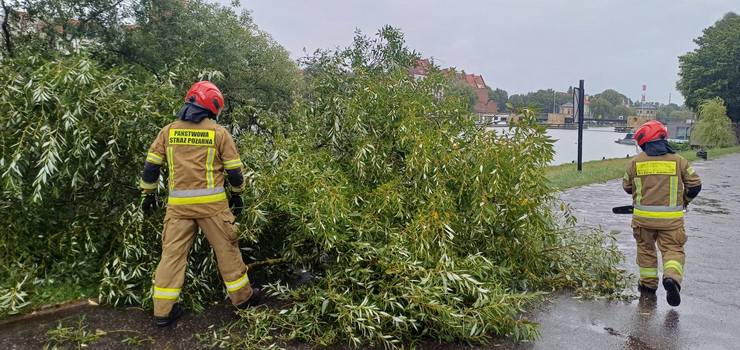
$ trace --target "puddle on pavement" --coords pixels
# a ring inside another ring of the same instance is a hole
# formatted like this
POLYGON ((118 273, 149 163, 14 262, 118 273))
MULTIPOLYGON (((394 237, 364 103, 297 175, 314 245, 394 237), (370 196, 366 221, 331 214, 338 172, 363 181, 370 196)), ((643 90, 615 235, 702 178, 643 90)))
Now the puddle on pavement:
POLYGON ((723 207, 720 201, 712 198, 702 197, 697 197, 689 206, 689 210, 697 212, 704 214, 711 214, 726 215, 730 214, 729 210, 723 207), (704 208, 709 207, 711 208, 704 208))

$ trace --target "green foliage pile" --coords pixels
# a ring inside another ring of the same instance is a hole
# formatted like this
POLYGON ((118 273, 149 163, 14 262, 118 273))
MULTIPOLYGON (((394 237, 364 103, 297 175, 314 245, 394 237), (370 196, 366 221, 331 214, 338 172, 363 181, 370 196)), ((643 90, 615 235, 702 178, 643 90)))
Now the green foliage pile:
POLYGON ((18 296, 46 285, 70 284, 83 285, 97 279, 101 257, 107 253, 119 230, 116 220, 134 202, 138 194, 135 181, 143 161, 143 152, 150 142, 150 138, 170 117, 178 99, 171 84, 153 79, 132 80, 128 70, 123 68, 106 69, 83 55, 50 61, 32 55, 27 58, 4 61, 0 69, 0 79, 6 83, 0 91, 0 174, 2 181, 0 225, 4 227, 0 232, 0 280, 4 283, 26 286, 3 296, 3 302, 16 299, 0 312, 17 312, 23 303, 18 296))
POLYGON ((685 97, 687 106, 697 111, 704 101, 716 97, 720 97, 725 101, 728 114, 732 120, 736 122, 740 121, 740 71, 738 67, 740 63, 740 15, 730 12, 713 25, 704 29, 702 35, 694 40, 698 47, 694 50, 679 57, 679 80, 676 87, 685 97))
MULTIPOLYGON (((94 47, 82 54, 67 51, 30 56, 17 46, 15 59, 3 58, 0 77, 6 84, 0 91, 0 175, 2 179, 0 250, 0 314, 19 312, 40 287, 58 283, 83 284, 92 280, 99 286, 101 300, 117 305, 150 303, 151 277, 160 255, 161 216, 145 219, 136 206, 138 195, 136 185, 146 148, 159 129, 170 121, 189 79, 207 76, 230 87, 225 98, 238 100, 240 88, 266 90, 259 100, 283 102, 231 105, 225 123, 232 127, 249 170, 246 209, 239 219, 242 244, 249 262, 282 262, 286 265, 253 270, 271 282, 270 289, 282 306, 243 311, 241 320, 201 338, 207 343, 232 348, 264 348, 293 338, 318 345, 346 343, 356 346, 402 346, 428 338, 444 341, 484 342, 493 334, 531 340, 537 335, 536 325, 521 316, 526 306, 551 290, 571 287, 577 294, 591 297, 618 294, 626 284, 618 265, 622 258, 612 236, 598 231, 576 232, 568 207, 558 206, 543 172, 553 155, 552 144, 531 110, 522 110, 519 125, 506 135, 476 129, 467 98, 438 70, 418 82, 406 72, 419 56, 405 47, 401 32, 385 27, 373 39, 358 34, 352 47, 334 52, 318 52, 304 61, 305 89, 288 91, 257 79, 254 87, 231 79, 250 78, 250 59, 236 52, 273 51, 267 39, 249 41, 244 31, 234 36, 227 57, 236 61, 220 74, 211 70, 219 61, 161 60, 170 68, 158 67, 159 50, 128 52, 144 62, 120 64, 122 46, 94 47), (309 284, 293 285, 275 280, 287 269, 305 269, 315 277, 309 284)), ((197 310, 224 296, 213 255, 202 235, 197 236, 190 258, 182 302, 197 310)), ((140 32, 114 32, 112 38, 147 42, 168 31, 142 20, 140 32)), ((289 65, 264 65, 276 79, 296 88, 289 65)), ((196 55, 217 49, 195 39, 194 47, 173 45, 173 50, 196 55)), ((146 21, 178 19, 174 22, 196 18, 164 11, 146 21)), ((140 2, 151 9, 175 3, 140 2)), ((256 64, 269 57, 283 60, 284 56, 255 55, 256 64)), ((195 25, 192 38, 209 38, 195 25)), ((229 15, 228 24, 237 25, 238 17, 229 15)), ((214 21, 205 7, 204 22, 214 21)), ((249 29, 247 21, 237 26, 249 29)))
MULTIPOLYGON (((7 2, 8 37, 3 31, 0 77, 4 83, 0 91, 0 132, 2 189, 0 222, 8 229, 0 233, 0 317, 45 302, 57 302, 76 297, 100 286, 103 299, 123 303, 148 303, 149 280, 158 255, 161 217, 144 221, 136 205, 138 198, 137 182, 146 150, 156 132, 170 121, 186 89, 196 80, 207 78, 217 82, 229 101, 220 120, 236 129, 260 130, 256 117, 264 111, 285 111, 291 107, 300 82, 297 66, 282 47, 255 26, 247 11, 238 16, 234 9, 199 1, 139 1, 91 0, 83 3, 67 0, 44 0, 31 2, 7 2), (131 279, 146 281, 140 284, 124 282, 131 279), (142 233, 133 240, 131 232, 142 233)), ((197 309, 221 291, 218 277, 208 268, 215 261, 204 240, 198 239, 192 260, 204 275, 189 275, 189 280, 200 284, 191 289, 190 306, 197 309)))
POLYGON ((600 232, 575 233, 568 225, 574 222, 568 211, 553 211, 554 200, 543 170, 553 155, 550 141, 530 110, 509 136, 476 130, 462 98, 445 94, 450 85, 436 72, 417 82, 402 67, 414 56, 403 49, 400 33, 386 27, 375 41, 359 36, 352 48, 334 53, 321 53, 309 62, 308 86, 313 93, 294 111, 295 129, 286 137, 260 141, 258 137, 242 138, 242 149, 252 148, 243 155, 256 173, 250 201, 259 205, 245 215, 258 242, 280 242, 278 254, 307 269, 317 277, 312 283, 295 287, 279 283, 270 285, 271 294, 283 302, 280 309, 262 308, 241 312, 242 319, 205 339, 212 345, 234 348, 265 348, 281 341, 299 340, 321 345, 347 343, 353 346, 400 346, 427 338, 443 341, 485 342, 492 333, 530 340, 537 336, 536 326, 520 316, 526 305, 554 288, 573 288, 579 294, 591 296, 617 293, 625 284, 620 270, 615 268, 622 258, 611 237, 600 232))
POLYGON ((732 128, 731 121, 727 115, 727 111, 724 102, 721 98, 717 97, 703 102, 699 108, 699 118, 692 134, 692 142, 708 148, 724 147, 728 147, 736 144, 736 138, 732 128))

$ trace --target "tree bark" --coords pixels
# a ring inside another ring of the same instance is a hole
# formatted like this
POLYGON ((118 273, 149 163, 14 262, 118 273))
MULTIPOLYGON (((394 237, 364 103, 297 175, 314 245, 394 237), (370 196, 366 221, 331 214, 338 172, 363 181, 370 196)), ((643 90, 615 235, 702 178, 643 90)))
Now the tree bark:
POLYGON ((5 48, 9 56, 13 58, 13 50, 12 46, 11 35, 8 22, 10 15, 10 7, 6 5, 5 0, 0 0, 0 4, 2 7, 4 14, 2 25, 3 37, 4 35, 5 48))

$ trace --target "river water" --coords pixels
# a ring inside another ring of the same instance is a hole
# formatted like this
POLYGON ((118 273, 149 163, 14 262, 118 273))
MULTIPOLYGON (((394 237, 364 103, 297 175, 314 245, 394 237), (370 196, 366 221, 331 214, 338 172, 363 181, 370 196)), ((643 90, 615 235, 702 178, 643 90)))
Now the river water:
MULTIPOLYGON (((615 158, 622 158, 636 155, 640 150, 634 145, 627 145, 615 143, 614 141, 624 137, 626 133, 618 133, 613 131, 613 128, 590 128, 583 131, 583 161, 597 160, 615 158)), ((551 137, 556 140, 554 144, 555 155, 552 164, 554 165, 575 162, 577 159, 577 148, 578 130, 548 129, 547 134, 551 137)))
MULTIPOLYGON (((592 128, 584 129, 583 136, 583 161, 599 160, 603 159, 631 157, 639 152, 636 146, 619 144, 613 141, 624 137, 625 133, 615 133, 612 127, 598 128, 592 128)), ((555 165, 567 163, 576 162, 577 158, 577 148, 578 130, 552 129, 548 129, 547 133, 551 138, 555 140, 554 145, 555 156, 551 164, 555 165)), ((497 132, 506 130, 507 128, 494 127, 497 132)))

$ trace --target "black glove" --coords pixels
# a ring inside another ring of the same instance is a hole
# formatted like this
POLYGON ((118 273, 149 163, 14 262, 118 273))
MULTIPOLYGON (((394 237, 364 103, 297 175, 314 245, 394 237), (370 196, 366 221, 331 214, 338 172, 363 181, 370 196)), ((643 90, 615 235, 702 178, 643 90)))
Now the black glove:
POLYGON ((239 193, 232 193, 229 200, 229 206, 231 209, 234 216, 237 217, 240 215, 243 209, 244 205, 243 199, 239 193))
POLYGON ((156 197, 155 193, 142 193, 141 198, 141 203, 140 205, 142 210, 145 217, 147 217, 151 215, 159 208, 159 204, 156 197))

